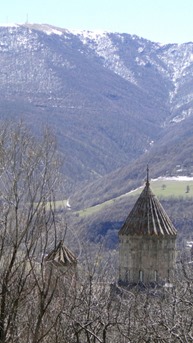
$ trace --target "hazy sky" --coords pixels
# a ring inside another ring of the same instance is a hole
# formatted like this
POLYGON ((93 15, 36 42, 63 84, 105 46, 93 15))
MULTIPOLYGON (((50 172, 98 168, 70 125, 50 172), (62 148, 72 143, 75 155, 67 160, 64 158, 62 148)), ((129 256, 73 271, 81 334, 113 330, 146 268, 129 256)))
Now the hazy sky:
POLYGON ((193 0, 0 0, 0 24, 15 23, 23 23, 28 20, 31 23, 45 23, 69 29, 103 30, 115 32, 135 34, 151 40, 163 43, 180 43, 193 41, 193 0))

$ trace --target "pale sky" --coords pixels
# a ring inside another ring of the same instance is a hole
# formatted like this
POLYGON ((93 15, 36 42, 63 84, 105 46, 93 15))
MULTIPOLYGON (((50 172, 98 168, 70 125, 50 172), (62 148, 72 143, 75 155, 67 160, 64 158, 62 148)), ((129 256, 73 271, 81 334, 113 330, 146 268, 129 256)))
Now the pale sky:
POLYGON ((134 34, 155 42, 168 43, 180 43, 193 41, 193 0, 0 0, 0 24, 26 23, 27 19, 29 23, 44 23, 68 29, 103 30, 107 31, 134 34))

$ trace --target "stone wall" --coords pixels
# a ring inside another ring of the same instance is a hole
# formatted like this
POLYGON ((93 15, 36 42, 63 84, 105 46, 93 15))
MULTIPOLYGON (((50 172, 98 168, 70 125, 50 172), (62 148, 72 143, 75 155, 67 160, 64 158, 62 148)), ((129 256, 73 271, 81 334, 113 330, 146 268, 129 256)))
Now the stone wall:
POLYGON ((156 236, 125 236, 120 236, 119 264, 119 281, 126 283, 137 283, 140 281, 144 283, 155 282, 161 282, 168 281, 175 266, 175 253, 176 255, 175 237, 169 236, 158 237, 156 236))

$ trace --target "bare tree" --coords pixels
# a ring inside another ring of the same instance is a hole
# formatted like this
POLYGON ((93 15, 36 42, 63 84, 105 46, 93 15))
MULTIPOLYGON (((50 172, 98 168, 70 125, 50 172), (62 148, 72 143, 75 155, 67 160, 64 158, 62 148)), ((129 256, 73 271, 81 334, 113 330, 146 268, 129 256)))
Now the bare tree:
POLYGON ((43 264, 43 258, 51 242, 57 239, 56 230, 56 219, 53 207, 54 195, 57 186, 59 171, 59 161, 56 152, 56 146, 55 141, 49 131, 45 129, 41 141, 33 137, 24 125, 21 123, 15 126, 8 124, 2 125, 0 133, 0 342, 41 342, 51 329, 57 317, 57 312, 48 325, 43 325, 45 314, 53 301, 54 293, 54 288, 50 286, 49 277, 51 279, 52 269, 49 276, 45 276, 43 264))
POLYGON ((193 341, 193 316, 192 312, 193 304, 192 298, 193 290, 193 272, 191 263, 182 264, 172 285, 166 287, 148 288, 121 288, 117 285, 114 286, 118 273, 113 269, 115 263, 113 254, 108 256, 101 244, 95 255, 92 248, 88 250, 88 243, 82 244, 82 259, 79 269, 79 277, 76 284, 70 282, 66 275, 68 269, 58 268, 53 262, 46 268, 45 257, 50 249, 57 246, 61 222, 56 213, 54 204, 55 194, 59 178, 59 161, 56 151, 56 142, 48 130, 43 133, 41 141, 34 138, 22 123, 15 126, 6 124, 1 126, 0 133, 0 343, 7 343, 110 343, 181 342, 189 343, 193 341))

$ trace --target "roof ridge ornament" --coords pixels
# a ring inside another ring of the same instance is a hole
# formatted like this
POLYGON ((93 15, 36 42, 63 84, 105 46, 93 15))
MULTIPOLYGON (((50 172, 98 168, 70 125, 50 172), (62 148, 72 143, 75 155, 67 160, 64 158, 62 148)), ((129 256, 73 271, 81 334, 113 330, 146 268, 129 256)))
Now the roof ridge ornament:
POLYGON ((146 186, 149 187, 150 186, 149 177, 149 166, 147 163, 147 173, 146 186))

